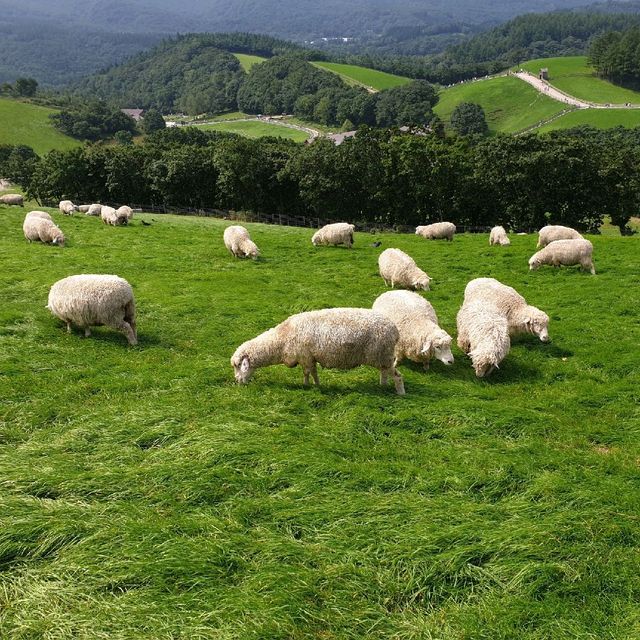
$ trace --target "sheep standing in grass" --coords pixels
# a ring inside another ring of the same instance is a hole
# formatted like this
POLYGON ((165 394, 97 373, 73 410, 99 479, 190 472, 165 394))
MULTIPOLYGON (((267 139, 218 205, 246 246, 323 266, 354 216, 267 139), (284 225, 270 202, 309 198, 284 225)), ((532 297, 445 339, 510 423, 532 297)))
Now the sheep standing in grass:
POLYGON ((390 291, 382 294, 375 300, 372 309, 393 321, 399 332, 399 338, 396 348, 395 367, 405 358, 423 364, 425 371, 429 368, 430 359, 435 358, 447 365, 453 364, 454 359, 451 350, 452 337, 438 326, 438 319, 432 305, 419 294, 408 291, 390 291))
POLYGON ((495 245, 508 246, 510 245, 510 241, 505 230, 503 226, 496 226, 491 229, 490 234, 489 245, 495 245))
POLYGON ((74 211, 78 211, 78 207, 68 200, 64 200, 59 202, 59 210, 65 215, 73 215, 74 211))
POLYGON ((456 226, 450 222, 439 222, 428 225, 424 225, 416 227, 415 234, 423 237, 427 239, 445 239, 451 242, 456 231, 456 226))
POLYGON ((549 316, 535 306, 528 305, 524 297, 513 288, 504 284, 493 278, 478 278, 469 282, 465 289, 464 298, 465 302, 473 300, 480 300, 492 305, 507 318, 510 336, 526 333, 535 335, 543 342, 549 342, 548 326, 549 322, 549 316))
POLYGON ((23 225, 23 230, 25 237, 29 242, 38 241, 63 247, 65 242, 65 238, 63 233, 50 218, 43 217, 49 215, 44 212, 36 211, 26 215, 23 225))
POLYGON ((494 305, 486 304, 483 300, 473 299, 464 302, 457 315, 457 326, 458 334, 457 343, 460 349, 470 357, 477 377, 486 377, 496 369, 509 352, 510 346, 509 329, 506 316, 498 311, 494 305))
POLYGON ((380 370, 380 383, 385 386, 389 376, 393 376, 396 392, 400 395, 404 394, 403 378, 394 366, 396 344, 399 338, 398 330, 392 321, 369 309, 349 308, 337 308, 300 313, 292 316, 275 327, 244 343, 236 350, 231 359, 237 383, 247 383, 257 368, 279 364, 294 367, 299 364, 303 368, 305 385, 309 384, 309 375, 318 386, 317 363, 326 368, 349 369, 362 365, 372 366, 380 370))
POLYGON ((540 229, 538 242, 537 244, 537 248, 542 248, 546 246, 550 243, 557 240, 576 239, 582 239, 583 237, 579 232, 571 228, 559 225, 549 225, 540 229))
POLYGON ((250 257, 256 260, 260 254, 258 247, 250 238, 248 230, 244 227, 240 225, 233 225, 226 228, 223 235, 224 243, 226 247, 235 257, 240 258, 250 257))
POLYGON ((100 204, 95 203, 90 205, 88 211, 87 209, 86 215, 91 216, 95 216, 100 217, 101 215, 102 205, 100 204))
POLYGON ((131 345, 137 344, 135 313, 135 305, 132 288, 126 280, 114 275, 92 274, 82 274, 68 277, 58 281, 50 289, 47 307, 51 313, 67 324, 67 332, 71 333, 72 324, 84 329, 85 337, 91 336, 90 326, 104 325, 123 332, 131 345))
POLYGON ((25 219, 28 218, 38 218, 45 219, 50 221, 54 221, 53 220, 49 213, 43 211, 35 210, 30 212, 26 215, 25 219))
POLYGON ((384 280, 387 286, 405 288, 428 291, 431 279, 426 273, 419 268, 411 257, 399 249, 389 248, 381 253, 378 260, 380 274, 384 280))
POLYGON ((557 240, 550 243, 545 247, 533 255, 529 260, 529 264, 530 270, 536 270, 542 265, 549 265, 557 267, 562 265, 566 266, 579 265, 584 269, 595 275, 595 270, 592 258, 593 246, 591 242, 585 239, 570 239, 566 240, 557 240))
POLYGON ((116 214, 119 219, 124 221, 119 224, 128 224, 133 217, 133 211, 130 206, 123 205, 116 210, 116 214))
POLYGON ((118 213, 114 208, 107 206, 102 206, 100 215, 103 223, 108 224, 114 226, 118 226, 125 225, 129 222, 126 213, 118 213))
POLYGON ((22 195, 18 194, 5 194, 0 196, 0 204, 20 206, 24 206, 24 199, 22 195))
POLYGON ((335 223, 326 225, 316 231, 312 238, 312 242, 314 246, 323 245, 332 245, 336 246, 342 244, 351 249, 354 241, 353 236, 355 229, 354 224, 342 223, 335 223))

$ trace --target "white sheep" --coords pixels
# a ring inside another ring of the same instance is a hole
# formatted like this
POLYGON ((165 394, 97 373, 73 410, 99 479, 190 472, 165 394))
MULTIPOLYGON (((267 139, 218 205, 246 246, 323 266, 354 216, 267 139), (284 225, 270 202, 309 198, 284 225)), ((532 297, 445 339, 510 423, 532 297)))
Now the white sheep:
POLYGON ((32 217, 50 220, 50 221, 54 221, 53 220, 49 213, 43 211, 35 210, 29 212, 24 219, 32 217))
MULTIPOLYGON (((23 224, 23 230, 25 237, 29 242, 38 241, 63 247, 65 242, 65 238, 63 233, 59 227, 57 227, 53 221, 42 216, 27 214, 23 224)), ((46 212, 32 212, 32 214, 41 214, 46 212)))
POLYGON ((507 318, 510 336, 526 333, 534 334, 543 342, 549 342, 548 326, 549 322, 549 316, 535 306, 528 305, 524 297, 513 288, 504 284, 493 278, 478 278, 469 282, 465 288, 464 299, 466 303, 472 300, 482 300, 487 304, 491 304, 507 318))
POLYGON ((424 271, 419 268, 411 257, 399 249, 393 248, 389 248, 381 253, 378 260, 380 274, 384 280, 386 285, 393 287, 397 286, 416 290, 420 289, 428 291, 431 279, 424 271))
POLYGON ((228 227, 224 230, 223 237, 224 243, 226 247, 235 257, 242 258, 250 257, 256 260, 260 254, 258 247, 250 238, 248 230, 244 227, 240 225, 233 225, 228 227))
POLYGON ((64 200, 59 202, 59 210, 65 215, 73 215, 74 211, 78 211, 78 207, 68 200, 64 200))
POLYGON ((126 214, 119 215, 117 211, 112 207, 106 206, 102 206, 100 215, 103 223, 108 224, 115 226, 126 225, 128 221, 126 214))
POLYGON ((546 246, 551 242, 558 240, 573 239, 582 239, 583 237, 579 232, 571 228, 559 225, 547 225, 539 230, 539 237, 537 245, 537 248, 542 248, 546 246))
POLYGON ((541 265, 564 266, 580 265, 584 270, 588 270, 593 275, 595 275, 595 270, 592 258, 593 246, 591 242, 585 239, 568 239, 566 240, 557 240, 550 243, 545 247, 533 255, 529 260, 529 264, 530 270, 537 270, 541 265))
POLYGON ((342 223, 332 223, 324 226, 314 233, 312 240, 313 246, 324 245, 332 245, 336 246, 342 244, 351 249, 354 241, 353 236, 355 229, 354 224, 342 223))
POLYGON ((456 226, 450 222, 439 222, 428 225, 424 225, 416 227, 415 234, 423 237, 427 239, 445 239, 451 242, 456 231, 456 226))
POLYGON ((0 196, 0 204, 20 206, 24 206, 24 197, 19 194, 5 194, 0 196))
POLYGON ((79 205, 77 208, 80 213, 84 213, 87 214, 91 206, 92 205, 79 205))
POLYGON ((102 208, 102 204, 95 203, 90 205, 88 210, 85 215, 91 216, 95 216, 100 217, 102 208))
POLYGON ((93 274, 82 274, 70 276, 56 282, 50 289, 47 307, 53 315, 67 324, 67 332, 71 333, 72 324, 84 329, 85 337, 91 336, 90 326, 104 325, 123 332, 131 345, 137 344, 135 303, 132 288, 126 280, 115 275, 93 274))
POLYGON ((490 234, 489 244, 494 245, 509 246, 510 242, 505 229, 501 226, 496 226, 491 229, 490 234))
POLYGON ((122 224, 127 224, 133 217, 133 211, 130 206, 123 205, 116 210, 116 214, 118 218, 123 220, 122 224))
POLYGON ((477 377, 486 377, 496 369, 509 352, 510 346, 509 329, 507 320, 505 315, 501 313, 491 304, 486 304, 481 300, 474 299, 464 302, 457 315, 457 328, 458 332, 457 343, 460 349, 470 356, 477 377))
POLYGON ((429 368, 430 359, 435 358, 447 365, 452 364, 454 360, 451 350, 452 337, 438 326, 438 320, 434 308, 428 301, 418 294, 410 291, 390 291, 382 294, 375 300, 372 309, 393 321, 398 329, 400 337, 396 346, 396 366, 405 358, 423 364, 425 371, 429 368))
POLYGON ((394 381, 396 393, 404 395, 403 378, 394 365, 394 351, 400 335, 394 323, 380 314, 368 309, 350 308, 335 308, 301 313, 291 316, 275 327, 244 343, 236 350, 231 359, 237 383, 247 383, 257 368, 279 364, 294 367, 299 364, 303 369, 305 386, 309 383, 309 375, 318 386, 317 363, 326 368, 349 369, 362 365, 372 366, 380 370, 380 384, 385 385, 390 374, 394 381))

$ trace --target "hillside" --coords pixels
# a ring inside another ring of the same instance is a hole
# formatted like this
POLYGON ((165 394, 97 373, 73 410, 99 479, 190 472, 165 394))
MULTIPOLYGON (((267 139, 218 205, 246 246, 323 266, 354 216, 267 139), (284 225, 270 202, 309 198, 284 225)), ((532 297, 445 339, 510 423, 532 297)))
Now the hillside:
POLYGON ((347 84, 363 87, 369 90, 373 90, 378 91, 409 83, 411 79, 355 65, 342 64, 330 62, 312 62, 315 66, 326 70, 336 74, 342 78, 347 84))
POLYGON ((0 98, 0 144, 25 145, 33 148, 35 152, 41 155, 53 149, 64 150, 79 146, 80 142, 62 134, 53 127, 49 119, 50 114, 57 112, 53 109, 5 98, 0 98))

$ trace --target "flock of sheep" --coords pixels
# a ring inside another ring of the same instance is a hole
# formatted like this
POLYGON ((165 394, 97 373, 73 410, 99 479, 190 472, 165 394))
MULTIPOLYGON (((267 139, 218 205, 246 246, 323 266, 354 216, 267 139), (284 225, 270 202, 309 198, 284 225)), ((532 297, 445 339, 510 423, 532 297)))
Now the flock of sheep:
MULTIPOLYGON (((432 358, 447 364, 454 363, 451 349, 452 337, 439 326, 437 315, 431 303, 412 290, 429 290, 430 277, 401 249, 389 248, 379 255, 379 271, 386 285, 403 289, 384 293, 375 300, 371 308, 334 308, 295 314, 276 326, 239 346, 231 358, 237 383, 247 383, 257 368, 278 364, 302 367, 305 386, 311 377, 319 385, 317 364, 327 368, 350 369, 363 364, 380 370, 380 381, 384 386, 392 377, 397 394, 405 394, 403 379, 397 367, 405 359, 420 363, 427 369, 432 358)), ((510 337, 529 332, 544 342, 549 340, 547 314, 530 304, 514 289, 492 278, 477 278, 467 284, 462 305, 457 315, 457 344, 470 358, 477 377, 487 376, 498 367, 510 350, 510 337)), ((88 337, 91 326, 104 325, 123 332, 131 345, 137 344, 135 303, 132 289, 127 281, 115 275, 81 274, 62 279, 51 286, 47 308, 71 330, 74 325, 83 329, 88 337)), ((539 231, 538 251, 529 260, 530 270, 543 265, 578 265, 594 274, 591 244, 572 228, 555 225, 545 227, 539 231)), ((64 235, 47 212, 33 211, 26 215, 23 227, 26 239, 64 246, 64 235)), ((106 224, 128 224, 133 211, 127 206, 116 209, 95 204, 78 207, 69 201, 62 201, 58 207, 65 216, 81 210, 88 215, 99 215, 106 224)), ((232 225, 225 229, 222 240, 234 257, 257 259, 261 253, 244 226, 232 225)), ((353 245, 354 224, 336 223, 322 227, 312 237, 313 245, 353 245)), ((416 234, 425 238, 452 240, 457 228, 451 222, 416 227, 416 234)), ((503 227, 494 227, 490 234, 490 245, 509 245, 510 241, 503 227)))

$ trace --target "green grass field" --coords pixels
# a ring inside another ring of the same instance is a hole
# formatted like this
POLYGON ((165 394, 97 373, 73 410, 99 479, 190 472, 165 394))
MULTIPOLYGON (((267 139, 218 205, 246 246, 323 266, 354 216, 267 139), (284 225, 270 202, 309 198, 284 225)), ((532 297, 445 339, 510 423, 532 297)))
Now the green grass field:
POLYGON ((549 124, 539 128, 537 131, 542 132, 546 132, 551 130, 566 129, 578 126, 585 125, 603 129, 619 126, 630 128, 640 126, 640 110, 608 109, 581 109, 567 114, 549 124))
POLYGON ((22 235, 23 210, 6 208, 0 240, 0 476, 0 638, 304 639, 633 639, 640 635, 639 427, 637 342, 638 238, 594 236, 596 277, 572 269, 527 271, 527 259, 535 249, 536 236, 513 236, 510 248, 489 248, 486 236, 457 235, 453 243, 425 241, 413 235, 356 233, 355 249, 312 247, 310 230, 247 224, 264 257, 256 262, 235 260, 222 244, 223 220, 137 214, 130 227, 108 228, 92 217, 53 215, 69 238, 65 249, 26 243, 22 235), (296 312, 331 306, 369 306, 385 288, 377 272, 377 254, 390 245, 405 249, 435 280, 428 294, 445 329, 455 335, 455 317, 468 279, 489 274, 513 286, 550 315, 550 345, 528 337, 515 338, 509 355, 492 378, 476 380, 467 358, 455 349, 455 365, 433 364, 429 373, 404 363, 406 397, 378 386, 376 370, 320 371, 321 388, 303 389, 301 371, 280 366, 259 370, 248 386, 235 385, 229 359, 236 346, 296 312), (45 308, 49 286, 61 277, 81 273, 116 273, 130 280, 137 298, 139 346, 129 348, 123 335, 98 327, 90 339, 67 331, 45 308))
POLYGON ((317 67, 329 71, 338 75, 348 84, 361 86, 378 91, 410 83, 412 79, 376 70, 354 65, 326 62, 313 62, 312 64, 317 67))
POLYGON ((221 122, 218 124, 213 124, 198 126, 199 129, 206 130, 224 131, 241 135, 248 137, 255 138, 267 136, 275 136, 293 140, 297 142, 303 142, 309 137, 306 133, 302 131, 274 124, 269 124, 263 121, 239 121, 235 122, 221 122))
POLYGON ((529 85, 516 78, 508 77, 498 77, 485 80, 462 84, 440 91, 438 103, 433 110, 447 123, 456 106, 462 102, 473 102, 481 105, 485 112, 488 125, 491 132, 512 133, 525 129, 562 111, 565 106, 541 94, 529 85))
POLYGON ((260 56, 254 55, 245 54, 237 53, 232 54, 239 60, 242 67, 247 73, 253 65, 263 62, 266 58, 260 56))
POLYGON ((596 76, 594 70, 587 63, 587 58, 582 56, 566 57, 539 59, 526 62, 518 66, 537 75, 541 67, 547 67, 549 71, 549 83, 561 90, 571 95, 581 99, 597 103, 605 103, 623 104, 629 102, 635 104, 640 104, 640 93, 617 86, 596 76))
POLYGON ((56 111, 49 108, 0 97, 0 144, 18 144, 30 146, 39 154, 43 154, 53 149, 66 150, 80 145, 80 142, 57 131, 50 122, 48 116, 56 111))

